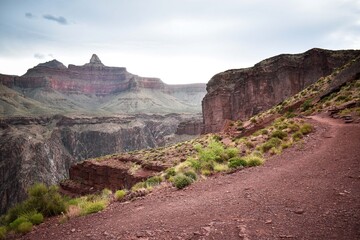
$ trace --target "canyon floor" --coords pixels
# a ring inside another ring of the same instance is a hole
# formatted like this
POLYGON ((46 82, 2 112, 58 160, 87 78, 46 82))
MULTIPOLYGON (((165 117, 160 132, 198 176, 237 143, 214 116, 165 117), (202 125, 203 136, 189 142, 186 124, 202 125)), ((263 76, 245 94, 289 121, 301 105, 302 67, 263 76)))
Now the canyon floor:
POLYGON ((177 190, 170 186, 156 189, 148 195, 135 201, 122 203, 116 202, 100 213, 71 219, 63 224, 59 224, 59 218, 53 218, 37 227, 34 231, 21 237, 24 239, 186 239, 352 239, 360 239, 360 124, 344 124, 343 122, 319 115, 311 117, 310 121, 314 124, 316 131, 305 138, 303 143, 285 151, 280 155, 271 157, 264 165, 254 168, 248 168, 229 174, 220 174, 198 182, 183 190, 177 190))

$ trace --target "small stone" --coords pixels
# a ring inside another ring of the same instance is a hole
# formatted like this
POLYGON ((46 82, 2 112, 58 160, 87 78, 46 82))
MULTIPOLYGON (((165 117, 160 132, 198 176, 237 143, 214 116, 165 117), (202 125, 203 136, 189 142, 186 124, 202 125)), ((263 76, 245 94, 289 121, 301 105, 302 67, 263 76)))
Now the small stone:
POLYGON ((70 232, 75 232, 77 230, 74 228, 70 230, 72 231, 70 232))
POLYGON ((304 209, 298 208, 300 209, 296 209, 294 212, 294 213, 299 214, 303 214, 305 212, 304 209))
POLYGON ((267 224, 271 224, 272 222, 272 220, 266 220, 265 223, 267 224))

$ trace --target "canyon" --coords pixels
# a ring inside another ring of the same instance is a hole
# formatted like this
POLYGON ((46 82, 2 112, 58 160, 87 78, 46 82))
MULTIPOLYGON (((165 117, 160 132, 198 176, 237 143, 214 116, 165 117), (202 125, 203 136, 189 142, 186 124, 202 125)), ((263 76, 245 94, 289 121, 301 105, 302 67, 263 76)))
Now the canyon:
MULTIPOLYGON (((208 83, 205 91, 205 84, 168 85, 156 78, 145 78, 130 73, 124 68, 105 66, 96 55, 92 56, 90 62, 82 66, 70 65, 66 67, 56 60, 41 64, 29 70, 22 76, 0 75, 0 121, 1 161, 0 166, 1 180, 0 193, 1 213, 5 212, 7 208, 26 197, 26 189, 35 182, 43 182, 47 184, 56 184, 64 179, 79 180, 90 188, 94 184, 95 190, 108 186, 114 190, 120 186, 128 188, 137 182, 154 175, 165 168, 164 166, 154 171, 155 165, 143 165, 157 159, 184 161, 191 148, 187 146, 182 149, 182 155, 149 155, 145 160, 141 154, 136 158, 130 157, 100 162, 96 160, 85 162, 83 160, 121 152, 129 152, 140 149, 155 148, 193 138, 202 133, 223 131, 225 123, 229 120, 248 120, 251 116, 268 109, 302 90, 319 79, 339 70, 346 64, 360 55, 359 50, 343 50, 335 51, 319 49, 313 49, 301 54, 284 54, 267 59, 250 68, 229 70, 215 75, 208 83), (141 166, 145 174, 135 175, 127 174, 134 163, 141 166)), ((68 190, 80 190, 70 181, 61 185, 68 190)), ((358 61, 345 80, 351 78, 358 65, 358 61)))
POLYGON ((168 143, 195 137, 199 132, 189 131, 176 134, 179 123, 196 120, 201 122, 201 101, 206 92, 204 84, 169 85, 156 78, 141 77, 130 73, 123 67, 106 67, 95 53, 87 64, 80 66, 71 65, 67 67, 57 60, 42 63, 30 69, 22 76, 16 76, 0 74, 0 207, 0 213, 4 213, 8 208, 26 197, 26 189, 36 182, 42 182, 50 185, 57 184, 62 180, 69 177, 69 170, 71 166, 86 159, 121 152, 164 146, 168 143))

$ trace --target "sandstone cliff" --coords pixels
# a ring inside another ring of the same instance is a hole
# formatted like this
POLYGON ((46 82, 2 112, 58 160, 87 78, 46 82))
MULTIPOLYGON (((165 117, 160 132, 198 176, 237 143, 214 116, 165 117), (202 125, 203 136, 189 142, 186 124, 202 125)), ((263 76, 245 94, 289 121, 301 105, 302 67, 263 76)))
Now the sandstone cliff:
POLYGON ((221 130, 226 119, 235 120, 241 119, 244 120, 279 103, 288 97, 300 91, 316 81, 321 77, 329 74, 337 68, 342 66, 351 60, 360 55, 360 50, 354 50, 334 51, 319 49, 312 49, 304 53, 291 55, 289 54, 284 54, 267 59, 250 68, 229 70, 215 75, 207 84, 207 93, 202 102, 203 116, 205 128, 204 132, 216 132, 221 130))

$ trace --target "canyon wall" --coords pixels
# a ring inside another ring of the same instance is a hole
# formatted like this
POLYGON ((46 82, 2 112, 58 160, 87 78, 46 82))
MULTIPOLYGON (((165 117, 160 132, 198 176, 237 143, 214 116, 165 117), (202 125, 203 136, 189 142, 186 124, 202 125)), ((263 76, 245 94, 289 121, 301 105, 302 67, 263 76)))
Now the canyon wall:
POLYGON ((244 120, 279 103, 288 97, 295 94, 316 81, 321 77, 328 75, 338 68, 360 55, 360 50, 348 50, 334 51, 319 49, 313 49, 301 54, 284 54, 267 59, 250 68, 229 70, 215 75, 207 84, 207 93, 202 102, 204 129, 205 133, 221 131, 224 123, 226 119, 235 120, 244 120))
POLYGON ((25 198, 27 188, 36 182, 42 182, 50 185, 57 184, 62 180, 68 178, 70 166, 80 161, 118 152, 123 152, 155 147, 163 146, 170 140, 174 141, 174 134, 179 123, 187 120, 190 116, 176 114, 162 115, 150 115, 143 114, 118 117, 67 117, 59 115, 47 117, 20 117, 0 119, 0 214, 6 211, 11 206, 25 198))

